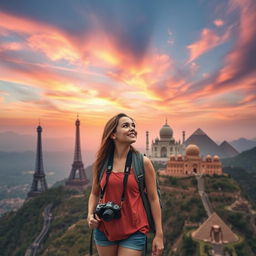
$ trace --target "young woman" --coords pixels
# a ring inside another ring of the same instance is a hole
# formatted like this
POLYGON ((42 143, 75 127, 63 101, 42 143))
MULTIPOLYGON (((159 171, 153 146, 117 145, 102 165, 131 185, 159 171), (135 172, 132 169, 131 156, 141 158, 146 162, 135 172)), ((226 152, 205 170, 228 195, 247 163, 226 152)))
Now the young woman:
MULTIPOLYGON (((134 175, 133 169, 128 167, 129 155, 133 154, 136 152, 132 145, 137 140, 137 133, 134 120, 125 114, 118 114, 109 120, 106 125, 103 134, 101 144, 93 170, 93 177, 92 188, 88 203, 88 215, 87 219, 89 227, 94 230, 94 238, 99 256, 140 256, 144 248, 149 227, 146 214, 140 194, 138 184, 134 175), (111 202, 120 206, 121 217, 117 216, 110 220, 97 215, 95 212, 96 208, 99 203, 106 203, 111 202), (109 175, 105 169, 102 179, 99 179, 99 171, 106 162, 108 162, 107 167, 112 166, 109 175), (124 178, 127 167, 130 171, 127 180, 127 184, 124 190, 124 178), (122 202, 121 194, 125 195, 122 202), (112 162, 109 164, 108 160, 112 158, 112 162)), ((155 225, 156 232, 152 245, 152 256, 160 255, 163 251, 163 237, 161 213, 161 209, 157 192, 155 171, 150 160, 144 156, 145 183, 155 225)))

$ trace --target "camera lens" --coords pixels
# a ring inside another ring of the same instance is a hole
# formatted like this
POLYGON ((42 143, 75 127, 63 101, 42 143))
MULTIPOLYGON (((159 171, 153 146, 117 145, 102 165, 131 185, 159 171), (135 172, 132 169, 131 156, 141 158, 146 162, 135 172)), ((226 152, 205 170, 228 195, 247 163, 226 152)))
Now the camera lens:
POLYGON ((109 209, 106 209, 102 215, 102 219, 105 221, 109 221, 113 219, 114 215, 114 214, 113 210, 109 209))

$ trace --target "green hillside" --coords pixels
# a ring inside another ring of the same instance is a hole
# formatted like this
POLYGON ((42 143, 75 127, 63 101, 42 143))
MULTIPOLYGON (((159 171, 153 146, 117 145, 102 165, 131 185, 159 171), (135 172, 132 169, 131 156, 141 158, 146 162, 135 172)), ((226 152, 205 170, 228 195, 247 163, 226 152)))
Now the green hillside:
POLYGON ((221 159, 221 161, 224 167, 237 167, 245 169, 248 173, 255 172, 256 174, 256 147, 255 147, 251 149, 243 152, 236 156, 232 158, 221 159))
POLYGON ((223 165, 223 171, 231 175, 231 177, 235 179, 241 187, 245 194, 252 200, 256 203, 256 147, 255 147, 251 149, 243 152, 236 156, 236 157, 224 159, 220 159, 223 165))
POLYGON ((237 167, 224 167, 223 170, 226 174, 227 173, 238 182, 242 189, 246 197, 250 198, 254 203, 256 206, 256 173, 250 173, 245 170, 245 169, 237 167))
MULTIPOLYGON (((38 255, 46 256, 83 256, 88 255, 89 251, 90 230, 88 229, 85 218, 87 215, 87 202, 89 193, 89 189, 83 194, 79 194, 64 190, 63 187, 60 187, 51 189, 40 196, 24 204, 16 213, 12 212, 3 216, 0 220, 0 255, 7 256, 24 256, 27 249, 41 231, 43 224, 43 220, 42 213, 45 206, 51 202, 54 204, 52 211, 53 217, 48 235, 41 248, 38 255)), ((184 178, 160 177, 163 207, 163 220, 166 245, 165 243, 166 250, 165 255, 169 256, 208 255, 206 254, 200 254, 199 251, 209 249, 209 245, 202 245, 192 240, 189 235, 190 229, 195 229, 207 218, 199 195, 197 189, 197 183, 195 177, 184 178), (176 253, 171 251, 176 247, 176 253)), ((241 193, 239 187, 235 181, 225 176, 219 177, 205 177, 205 181, 207 185, 207 192, 217 212, 225 221, 233 226, 233 230, 244 238, 243 242, 234 246, 230 249, 244 254, 233 254, 238 256, 243 255, 252 256, 256 254, 256 249, 254 244, 256 244, 255 235, 248 222, 250 215, 244 211, 236 212, 228 210, 227 206, 231 204, 236 200, 235 196, 241 193), (221 193, 221 198, 217 193, 221 193)), ((149 242, 153 239, 151 235, 149 242)))

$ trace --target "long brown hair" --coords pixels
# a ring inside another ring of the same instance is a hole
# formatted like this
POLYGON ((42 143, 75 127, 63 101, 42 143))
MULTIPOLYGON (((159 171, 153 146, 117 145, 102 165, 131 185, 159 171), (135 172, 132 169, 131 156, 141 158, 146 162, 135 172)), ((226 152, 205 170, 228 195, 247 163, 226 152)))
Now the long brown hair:
MULTIPOLYGON (((94 166, 94 173, 96 173, 98 177, 98 173, 100 169, 101 169, 104 163, 107 159, 108 154, 114 151, 115 145, 113 140, 111 137, 111 136, 116 130, 116 128, 121 117, 127 117, 133 120, 132 118, 127 115, 123 113, 119 113, 110 119, 105 125, 103 133, 100 147, 97 153, 96 160, 94 166)), ((131 146, 131 150, 133 151, 137 151, 134 149, 135 148, 131 146)))

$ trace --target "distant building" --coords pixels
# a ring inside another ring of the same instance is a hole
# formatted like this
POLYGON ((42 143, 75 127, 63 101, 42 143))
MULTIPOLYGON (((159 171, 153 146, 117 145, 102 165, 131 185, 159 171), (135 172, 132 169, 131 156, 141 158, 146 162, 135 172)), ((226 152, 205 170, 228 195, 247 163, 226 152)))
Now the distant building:
MULTIPOLYGON (((151 153, 148 153, 148 131, 146 134, 146 150, 148 155, 153 162, 160 162, 165 164, 168 160, 170 155, 172 154, 176 155, 181 154, 183 154, 184 150, 184 146, 180 141, 176 141, 173 137, 173 131, 172 129, 168 124, 166 119, 166 123, 164 124, 160 130, 160 140, 158 137, 153 140, 151 146, 151 153)), ((183 141, 184 143, 185 136, 184 131, 183 134, 183 141)))
POLYGON ((190 176, 194 174, 207 174, 211 175, 215 174, 220 175, 222 174, 222 166, 218 156, 216 155, 212 157, 208 155, 204 158, 199 157, 200 151, 198 146, 192 144, 188 146, 187 146, 185 151, 186 151, 185 157, 180 154, 178 156, 172 155, 170 157, 165 170, 160 171, 160 174, 179 177, 190 176))
POLYGON ((67 189, 74 190, 76 190, 80 192, 83 192, 86 186, 88 185, 89 181, 87 178, 82 160, 81 148, 80 137, 80 121, 77 115, 77 119, 75 123, 76 127, 75 149, 74 155, 74 159, 70 173, 69 177, 68 178, 65 183, 67 189))
POLYGON ((27 200, 37 196, 48 189, 48 188, 45 176, 43 164, 43 159, 42 140, 42 130, 43 130, 39 122, 39 124, 37 128, 37 142, 36 159, 35 170, 34 172, 32 184, 30 190, 27 195, 27 200))

